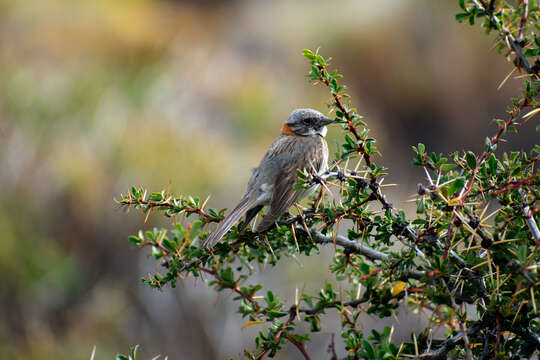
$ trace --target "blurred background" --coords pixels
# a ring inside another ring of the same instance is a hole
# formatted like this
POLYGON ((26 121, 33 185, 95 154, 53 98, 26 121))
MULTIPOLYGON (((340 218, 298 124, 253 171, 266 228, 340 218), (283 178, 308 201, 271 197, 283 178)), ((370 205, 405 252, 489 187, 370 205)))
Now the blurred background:
MULTIPOLYGON (((112 201, 134 184, 158 191, 170 185, 173 194, 212 195, 209 207, 231 207, 243 192, 248 177, 290 113, 295 107, 312 107, 325 112, 329 92, 306 82, 307 64, 300 50, 320 47, 324 57, 333 56, 360 114, 364 115, 385 158, 376 162, 391 168, 386 183, 399 183, 390 193, 393 205, 403 208, 424 174, 410 165, 412 145, 422 141, 430 151, 481 150, 484 138, 495 131, 489 120, 503 116, 510 97, 517 94, 520 82, 512 79, 499 92, 496 88, 513 66, 491 49, 494 38, 484 35, 481 28, 456 23, 457 1, 403 0, 276 1, 41 0, 37 1, 0 0, 0 335, 0 359, 89 359, 95 344, 97 359, 112 359, 117 352, 127 352, 129 345, 140 344, 142 360, 161 353, 172 359, 219 359, 239 356, 245 347, 251 347, 256 326, 241 330, 243 322, 229 296, 218 297, 203 283, 183 282, 175 289, 155 291, 143 286, 139 279, 157 268, 154 261, 128 244, 127 235, 158 225, 168 226, 167 221, 153 214, 146 224, 140 212, 122 213, 112 201)), ((279 269, 262 269, 259 280, 277 289, 283 303, 292 304, 296 287, 317 290, 329 277, 325 270, 331 251, 309 259, 281 263, 279 269)), ((337 320, 314 337, 309 351, 314 359, 323 359, 337 320)), ((400 322, 365 318, 366 328, 392 324, 409 329, 421 322, 415 314, 400 322)), ((536 133, 510 136, 513 148, 530 148, 536 133)), ((296 349, 288 349, 278 359, 299 359, 296 349)), ((337 129, 329 133, 329 144, 335 148, 337 129)), ((335 346, 344 354, 338 332, 335 346)))

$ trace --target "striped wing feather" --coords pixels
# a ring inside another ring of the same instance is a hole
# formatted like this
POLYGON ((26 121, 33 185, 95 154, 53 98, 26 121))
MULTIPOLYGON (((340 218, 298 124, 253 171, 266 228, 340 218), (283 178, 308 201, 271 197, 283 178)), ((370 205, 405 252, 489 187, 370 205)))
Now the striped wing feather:
POLYGON ((270 204, 270 209, 257 228, 257 231, 262 231, 268 228, 299 199, 300 191, 294 189, 297 179, 296 169, 305 169, 311 173, 317 173, 327 164, 323 164, 326 158, 326 144, 322 143, 326 140, 318 136, 304 138, 294 137, 290 137, 290 140, 295 141, 292 145, 293 150, 288 160, 282 164, 280 171, 275 180, 273 195, 270 204))

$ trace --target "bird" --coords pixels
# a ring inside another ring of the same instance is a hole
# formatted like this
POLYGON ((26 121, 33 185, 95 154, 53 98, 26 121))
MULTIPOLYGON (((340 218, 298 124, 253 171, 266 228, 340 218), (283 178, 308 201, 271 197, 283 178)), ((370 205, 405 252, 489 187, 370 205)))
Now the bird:
POLYGON ((247 185, 246 192, 235 207, 203 242, 201 247, 211 249, 219 242, 241 217, 245 214, 245 220, 240 229, 241 232, 265 205, 269 205, 268 211, 256 228, 257 233, 263 231, 271 227, 280 216, 288 210, 291 205, 313 192, 317 185, 313 185, 310 189, 298 190, 294 189, 297 179, 297 170, 306 171, 311 174, 321 174, 328 170, 328 148, 325 138, 327 131, 327 126, 334 121, 316 110, 306 108, 293 110, 286 122, 283 123, 281 133, 272 143, 257 168, 252 170, 252 175, 247 185))

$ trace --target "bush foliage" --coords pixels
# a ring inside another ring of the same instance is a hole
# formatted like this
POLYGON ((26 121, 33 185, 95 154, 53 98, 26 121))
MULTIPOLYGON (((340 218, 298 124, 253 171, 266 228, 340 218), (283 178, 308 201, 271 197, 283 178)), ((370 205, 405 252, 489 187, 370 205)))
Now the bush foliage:
MULTIPOLYGON (((522 95, 510 101, 505 119, 494 119, 495 128, 491 136, 486 137, 482 153, 458 151, 448 155, 430 153, 422 143, 412 147, 415 154, 412 164, 425 174, 425 182, 417 186, 416 216, 409 217, 390 203, 384 193, 383 178, 390 170, 376 163, 383 160, 366 125, 352 104, 337 70, 331 69, 331 59, 325 59, 316 51, 304 50, 303 54, 310 64, 309 81, 327 87, 332 99, 327 106, 342 130, 342 139, 328 172, 315 177, 299 171, 297 188, 320 184, 321 191, 311 199, 308 208, 295 216, 287 214, 281 218, 277 226, 259 234, 233 227, 224 240, 211 250, 200 248, 200 244, 209 234, 209 224, 221 221, 225 210, 210 209, 200 198, 189 196, 176 197, 165 191, 151 193, 135 186, 118 200, 122 207, 139 209, 147 214, 153 211, 174 219, 173 228, 147 230, 129 238, 139 248, 148 248, 164 269, 143 280, 146 285, 161 289, 189 276, 202 277, 217 291, 233 292, 239 313, 247 320, 244 326, 260 325, 262 329, 245 355, 249 359, 273 358, 286 342, 293 344, 304 359, 310 359, 309 350, 310 333, 320 331, 329 315, 341 318, 341 342, 334 346, 344 346, 348 359, 387 359, 410 358, 433 359, 460 358, 473 359, 514 359, 535 357, 540 350, 539 298, 540 233, 537 225, 540 219, 538 159, 540 148, 502 153, 496 149, 509 133, 518 131, 521 124, 533 118, 540 109, 538 98, 540 62, 536 58, 540 53, 538 7, 535 1, 460 0, 457 20, 481 25, 487 33, 494 33, 499 52, 511 60, 515 70, 524 74, 522 95), (320 247, 332 243, 335 250, 329 270, 341 287, 328 283, 317 293, 300 292, 294 302, 287 304, 271 290, 249 281, 256 264, 277 265, 282 259, 299 255, 318 256, 320 247), (382 318, 393 316, 401 306, 423 310, 431 325, 401 344, 392 343, 393 327, 367 335, 359 327, 357 319, 364 312, 382 318), (444 338, 433 336, 432 326, 445 329, 444 338), (310 325, 308 334, 296 329, 300 321, 310 325), (345 236, 336 232, 343 221, 348 227, 345 236), (328 194, 330 187, 337 189, 332 197, 328 194)), ((332 346, 331 359, 338 359, 332 346)))

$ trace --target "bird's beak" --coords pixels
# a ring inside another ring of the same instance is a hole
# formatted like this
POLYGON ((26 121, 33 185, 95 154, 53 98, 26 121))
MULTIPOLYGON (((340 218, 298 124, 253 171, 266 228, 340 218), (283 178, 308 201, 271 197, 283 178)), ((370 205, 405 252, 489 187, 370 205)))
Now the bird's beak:
POLYGON ((330 118, 326 117, 325 117, 321 119, 320 120, 321 126, 325 126, 333 122, 334 122, 334 120, 330 118))

